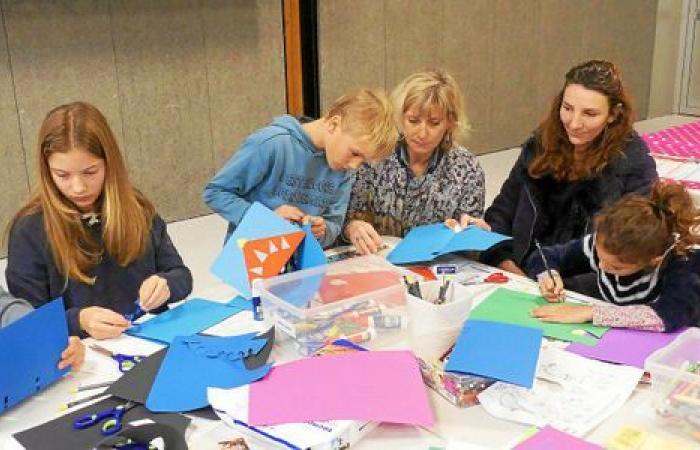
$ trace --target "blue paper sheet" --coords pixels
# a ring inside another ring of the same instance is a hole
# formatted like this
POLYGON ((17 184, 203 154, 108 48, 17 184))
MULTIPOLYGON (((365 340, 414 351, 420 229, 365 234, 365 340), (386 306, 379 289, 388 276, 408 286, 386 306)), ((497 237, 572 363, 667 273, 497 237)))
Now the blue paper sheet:
POLYGON ((158 315, 150 320, 134 326, 127 330, 128 334, 142 338, 154 340, 168 344, 172 342, 175 336, 196 334, 245 309, 239 303, 231 305, 198 298, 188 300, 176 307, 158 315))
POLYGON ((484 230, 475 226, 471 226, 460 232, 456 233, 443 224, 437 224, 418 226, 414 228, 405 236, 388 256, 387 260, 394 264, 407 264, 425 261, 430 261, 439 256, 458 251, 483 251, 502 241, 510 239, 510 237, 497 233, 484 230))
POLYGON ((327 260, 322 248, 318 241, 312 234, 310 225, 308 224, 302 226, 305 236, 302 242, 299 246, 294 256, 294 265, 297 270, 302 270, 327 264, 327 260))
POLYGON ((445 371, 465 373, 492 378, 530 388, 533 384, 543 333, 541 329, 520 326, 497 322, 473 320, 468 320, 465 324, 445 367, 445 371))
POLYGON ((243 218, 226 243, 222 251, 218 256, 211 268, 212 273, 228 284, 235 288, 240 294, 247 298, 252 297, 243 252, 238 243, 239 239, 252 240, 283 235, 300 231, 299 227, 288 222, 260 203, 256 202, 249 207, 243 218))
POLYGON ((57 365, 61 358, 61 354, 68 345, 68 330, 62 297, 39 308, 5 327, 0 329, 0 413, 45 388, 63 376, 70 369, 58 370, 57 365))
POLYGON ((271 365, 266 364, 252 370, 246 369, 241 356, 251 353, 257 354, 265 345, 267 340, 256 338, 256 333, 227 337, 201 336, 179 336, 175 338, 169 348, 153 384, 145 405, 152 412, 184 412, 208 406, 207 387, 232 388, 248 384, 263 377, 269 372, 271 365))

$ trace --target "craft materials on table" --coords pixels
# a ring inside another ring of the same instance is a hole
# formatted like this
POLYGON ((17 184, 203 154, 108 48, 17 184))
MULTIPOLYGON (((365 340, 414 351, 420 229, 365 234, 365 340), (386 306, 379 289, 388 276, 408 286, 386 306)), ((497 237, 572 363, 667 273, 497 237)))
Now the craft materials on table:
POLYGON ((142 355, 134 355, 119 353, 115 353, 106 348, 101 346, 97 344, 91 344, 90 348, 95 351, 106 356, 110 357, 116 361, 118 366, 119 371, 123 373, 128 371, 135 367, 139 362, 146 357, 142 355))
POLYGON ((569 434, 560 431, 549 426, 545 426, 535 434, 516 446, 513 450, 603 450, 603 447, 583 440, 569 434))
POLYGON ((135 402, 127 402, 101 410, 97 410, 86 414, 73 420, 73 426, 76 430, 80 430, 92 427, 98 424, 102 435, 107 436, 117 433, 122 429, 122 418, 125 413, 137 405, 135 402))
POLYGON ((0 329, 0 414, 26 398, 42 390, 59 379, 68 372, 69 368, 59 370, 57 366, 68 343, 68 332, 63 301, 59 298, 48 303, 0 329))
POLYGON ((665 433, 656 433, 636 426, 626 425, 619 429, 615 435, 607 442, 606 448, 609 450, 696 450, 698 446, 665 433))
POLYGON ((542 346, 534 387, 529 389, 501 382, 497 382, 477 396, 481 404, 488 413, 500 418, 541 427, 550 425, 562 431, 580 437, 595 427, 620 408, 627 400, 637 385, 644 371, 635 367, 616 365, 587 359, 547 344, 542 346))
POLYGON ((648 145, 656 161, 658 174, 662 178, 678 181, 693 189, 700 189, 700 120, 654 132, 641 135, 648 145))
POLYGON ((415 355, 407 351, 378 351, 374 352, 357 352, 302 359, 274 367, 266 378, 243 388, 249 390, 249 424, 253 426, 324 420, 362 420, 431 426, 434 421, 415 355))
POLYGON ((236 304, 231 305, 204 299, 194 298, 185 301, 181 304, 150 319, 128 329, 127 333, 133 336, 162 342, 167 344, 171 343, 176 336, 194 334, 202 331, 241 311, 242 307, 236 304))
POLYGON ((685 330, 680 330, 676 332, 665 333, 625 329, 612 328, 606 332, 595 346, 590 346, 573 343, 565 348, 569 351, 585 357, 643 368, 647 357, 656 350, 669 344, 685 330))
POLYGON ((151 387, 145 405, 152 412, 182 412, 207 407, 206 387, 232 388, 250 383, 263 377, 270 371, 270 365, 266 364, 253 369, 248 369, 243 362, 244 357, 260 352, 265 345, 265 341, 257 338, 255 332, 244 335, 227 337, 203 336, 177 336, 169 347, 151 387))
POLYGON ((487 320, 540 328, 544 331, 544 336, 569 342, 577 342, 587 345, 595 345, 600 337, 607 331, 608 327, 595 326, 590 323, 582 323, 572 324, 544 322, 530 316, 530 311, 536 307, 549 304, 545 299, 538 295, 521 292, 503 288, 498 288, 472 310, 470 314, 470 319, 487 320))
POLYGON ((475 320, 471 319, 466 321, 448 361, 445 367, 445 371, 464 373, 491 378, 527 387, 532 387, 543 335, 541 329, 496 322, 475 320))
POLYGON ((291 259, 296 270, 314 267, 325 264, 326 260, 320 245, 311 233, 308 225, 303 229, 285 220, 263 205, 256 202, 249 207, 244 216, 228 240, 211 268, 212 273, 234 288, 246 298, 252 297, 251 284, 253 280, 267 278, 278 275, 291 259), (298 247, 300 251, 295 255, 298 247))
POLYGON ((397 332, 406 327, 406 293, 401 280, 402 270, 391 265, 382 258, 373 255, 355 258, 324 266, 296 272, 260 282, 260 297, 264 321, 268 325, 275 325, 285 336, 291 338, 298 353, 307 356, 333 340, 343 338, 359 344, 365 344, 377 338, 396 336, 397 332))
POLYGON ((510 237, 482 229, 475 226, 469 226, 460 232, 456 232, 441 223, 439 224, 423 225, 415 227, 402 239, 387 257, 387 260, 394 264, 411 264, 426 261, 430 261, 441 255, 462 251, 483 251, 502 241, 510 239, 510 237))

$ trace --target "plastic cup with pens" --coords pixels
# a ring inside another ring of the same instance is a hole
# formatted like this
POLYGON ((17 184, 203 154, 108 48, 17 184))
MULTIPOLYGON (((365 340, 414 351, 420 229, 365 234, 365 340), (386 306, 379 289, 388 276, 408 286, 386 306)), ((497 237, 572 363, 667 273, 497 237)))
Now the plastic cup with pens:
POLYGON ((439 280, 416 282, 418 287, 410 288, 407 299, 408 326, 410 344, 416 354, 428 361, 435 361, 453 345, 472 307, 473 295, 469 289, 457 283, 452 282, 448 275, 439 280))

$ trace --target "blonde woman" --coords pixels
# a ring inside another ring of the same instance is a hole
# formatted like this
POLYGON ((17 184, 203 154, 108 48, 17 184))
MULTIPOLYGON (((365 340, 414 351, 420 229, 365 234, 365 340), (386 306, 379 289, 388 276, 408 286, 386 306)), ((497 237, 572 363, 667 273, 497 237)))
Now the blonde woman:
POLYGON ((441 69, 415 73, 402 81, 393 92, 392 99, 402 137, 389 159, 375 165, 363 165, 358 172, 352 192, 343 235, 363 254, 377 252, 381 244, 380 235, 390 235, 402 237, 413 227, 447 220, 476 222, 483 215, 485 191, 484 173, 475 156, 458 143, 470 126, 464 111, 461 91, 453 78, 441 69))
POLYGON ((70 333, 99 339, 119 336, 130 324, 124 316, 140 310, 159 312, 166 302, 181 300, 191 292, 192 278, 168 236, 165 223, 156 213, 152 203, 130 184, 122 155, 104 116, 91 104, 77 102, 58 107, 48 113, 40 129, 38 140, 38 164, 39 182, 30 199, 15 216, 10 226, 6 276, 9 290, 14 296, 28 300, 35 308, 54 298, 63 297, 70 333))

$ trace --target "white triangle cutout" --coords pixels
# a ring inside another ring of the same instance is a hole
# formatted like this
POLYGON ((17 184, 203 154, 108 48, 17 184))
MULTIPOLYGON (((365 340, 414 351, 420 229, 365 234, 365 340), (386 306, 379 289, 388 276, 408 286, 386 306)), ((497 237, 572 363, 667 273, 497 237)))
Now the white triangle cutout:
POLYGON ((253 267, 255 268, 251 268, 250 271, 251 272, 258 275, 262 276, 263 274, 263 267, 253 267))
POLYGON ((269 254, 273 254, 277 252, 278 250, 278 249, 274 244, 272 240, 270 240, 269 243, 269 254))
POLYGON ((263 252, 258 250, 254 250, 254 252, 257 257, 261 263, 264 263, 268 256, 267 254, 263 252))
POLYGON ((290 246, 287 241, 284 237, 281 237, 281 246, 282 250, 286 250, 290 248, 290 246))

